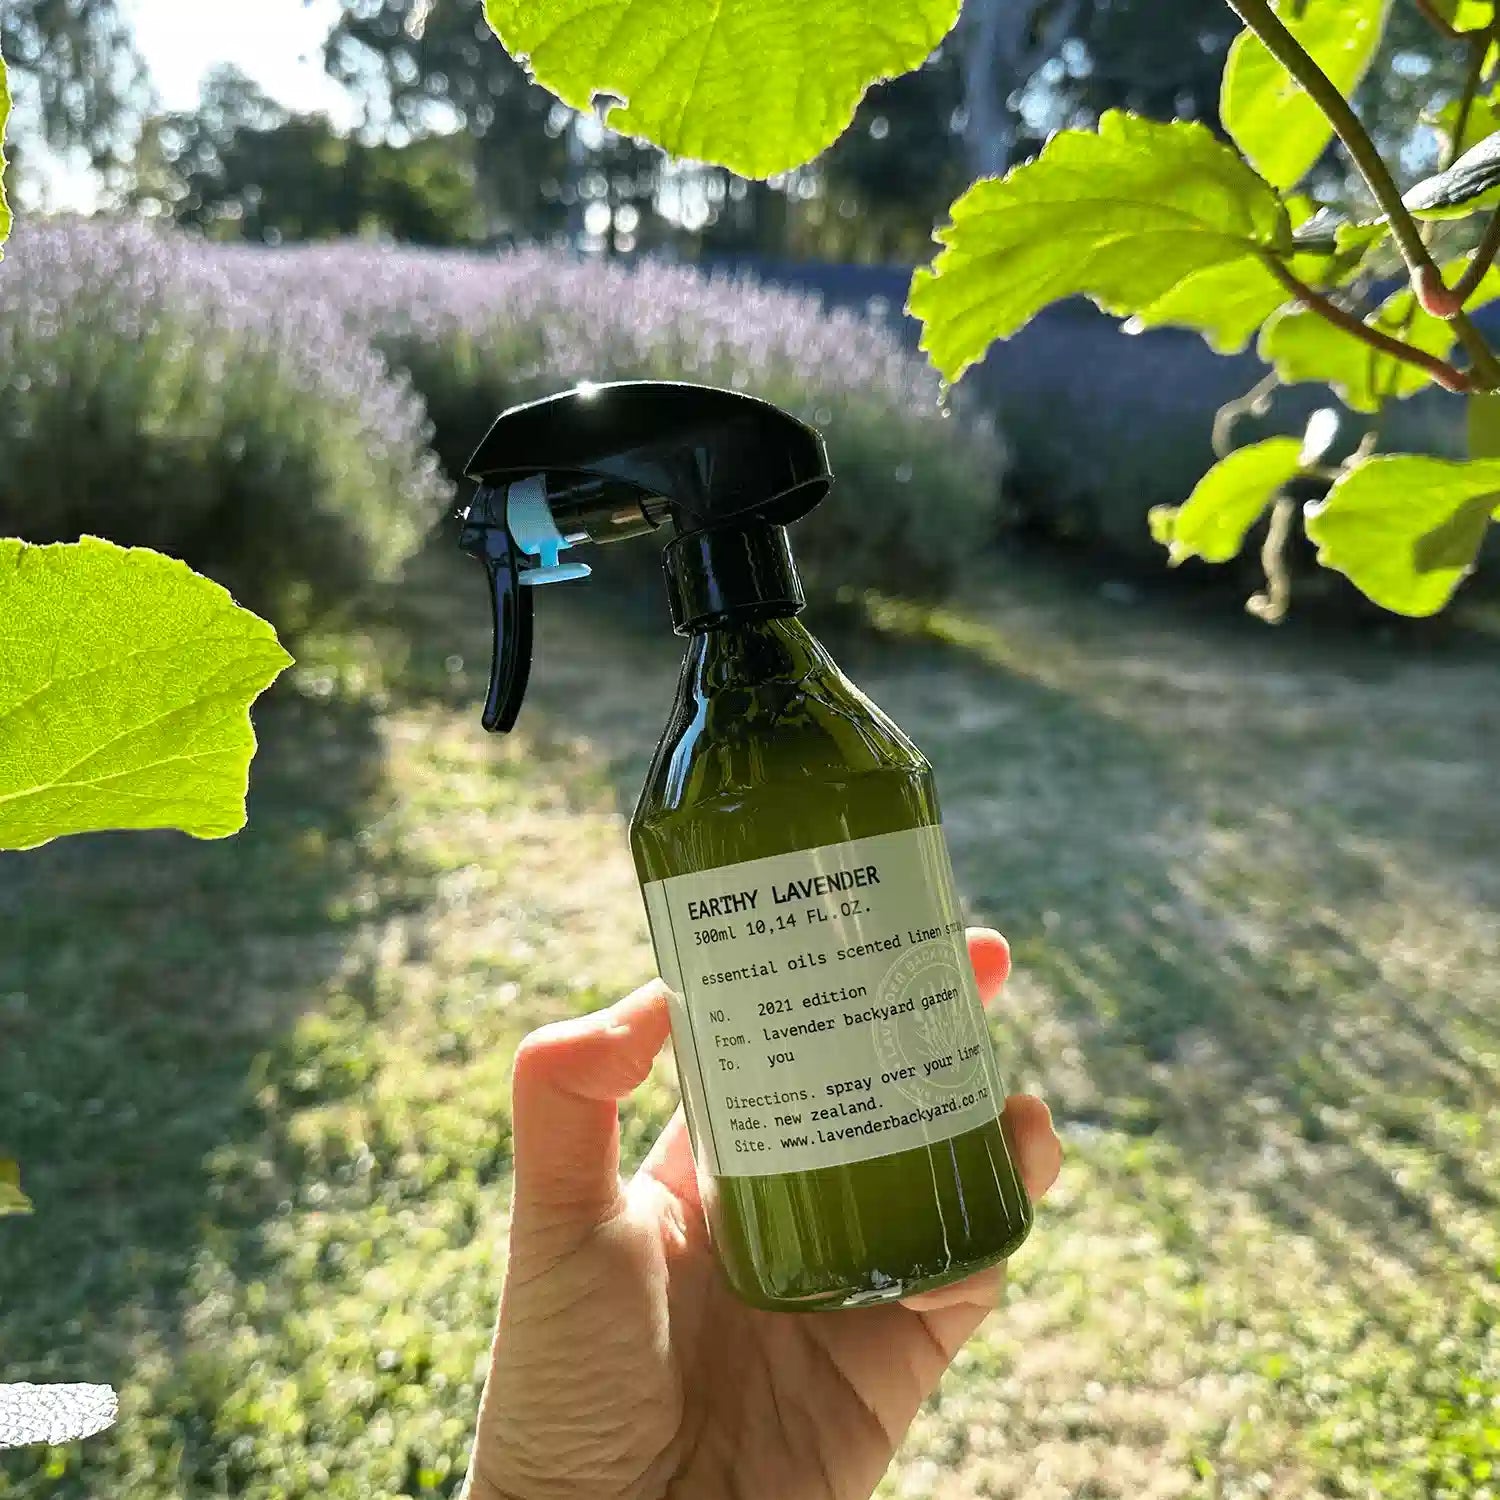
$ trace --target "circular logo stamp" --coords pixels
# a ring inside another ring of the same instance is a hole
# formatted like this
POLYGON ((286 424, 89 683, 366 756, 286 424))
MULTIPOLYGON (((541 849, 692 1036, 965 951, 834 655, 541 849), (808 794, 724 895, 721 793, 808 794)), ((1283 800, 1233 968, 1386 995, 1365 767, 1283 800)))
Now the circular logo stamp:
POLYGON ((914 1103, 931 1104, 933 1096, 967 1091, 983 1075, 988 1035, 976 1020, 972 973, 965 969, 954 942, 937 939, 914 945, 893 962, 880 983, 877 1008, 881 1013, 871 1024, 877 1056, 900 1092, 914 1103))

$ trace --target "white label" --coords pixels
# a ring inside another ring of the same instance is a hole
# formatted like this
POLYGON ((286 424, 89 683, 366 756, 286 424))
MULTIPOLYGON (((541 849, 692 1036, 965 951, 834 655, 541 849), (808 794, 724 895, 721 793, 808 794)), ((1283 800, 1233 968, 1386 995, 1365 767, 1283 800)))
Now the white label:
POLYGON ((944 1141, 995 1120, 1003 1096, 968 954, 942 829, 929 826, 672 877, 645 886, 647 910, 662 976, 674 995, 673 1033, 681 1084, 694 1120, 699 1167, 716 1176, 769 1175, 843 1164, 944 1141))

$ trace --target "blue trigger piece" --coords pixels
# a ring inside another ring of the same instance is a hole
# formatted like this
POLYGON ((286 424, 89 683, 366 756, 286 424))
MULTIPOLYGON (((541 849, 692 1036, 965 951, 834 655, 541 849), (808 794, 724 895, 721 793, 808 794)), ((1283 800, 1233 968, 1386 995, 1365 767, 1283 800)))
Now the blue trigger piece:
POLYGON ((592 568, 587 564, 560 561, 560 553, 581 538, 567 538, 558 531, 546 498, 545 480, 539 475, 511 484, 507 492, 506 524, 519 550, 529 557, 538 559, 538 564, 521 569, 518 581, 525 586, 539 586, 589 577, 592 568))
POLYGON ((564 563, 527 568, 520 572, 518 582, 523 586, 539 586, 590 577, 592 569, 589 565, 578 563, 564 563))

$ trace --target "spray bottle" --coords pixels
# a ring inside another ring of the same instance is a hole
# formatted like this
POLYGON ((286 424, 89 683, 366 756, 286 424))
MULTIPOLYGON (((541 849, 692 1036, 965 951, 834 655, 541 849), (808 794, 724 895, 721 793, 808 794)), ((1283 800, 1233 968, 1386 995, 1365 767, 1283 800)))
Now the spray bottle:
POLYGON ((1031 1208, 997 1119, 1003 1096, 968 954, 929 763, 912 743, 846 676, 797 618, 805 603, 786 529, 824 499, 833 480, 820 434, 773 406, 738 392, 667 382, 632 382, 580 388, 503 413, 470 463, 478 488, 465 514, 461 546, 486 564, 491 585, 496 645, 483 725, 500 733, 514 727, 531 667, 534 587, 588 576, 589 566, 562 556, 582 546, 661 533, 673 628, 689 642, 675 699, 630 826, 630 840, 660 971, 671 993, 674 1050, 710 1234, 729 1284, 748 1303, 780 1311, 848 1306, 911 1295, 961 1278, 1012 1253, 1030 1231, 1031 1208))

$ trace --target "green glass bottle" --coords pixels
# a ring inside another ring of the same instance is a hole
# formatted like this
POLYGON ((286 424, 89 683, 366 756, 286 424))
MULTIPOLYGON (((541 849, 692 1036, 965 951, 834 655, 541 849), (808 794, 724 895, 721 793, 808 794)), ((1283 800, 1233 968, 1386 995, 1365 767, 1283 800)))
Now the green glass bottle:
POLYGON ((788 1310, 848 1306, 913 1294, 962 1278, 1009 1255, 1029 1233, 1032 1211, 997 1118, 1003 1096, 968 957, 930 766, 915 746, 842 672, 796 617, 804 605, 785 527, 823 498, 831 482, 820 438, 785 414, 745 396, 700 387, 640 383, 574 392, 504 414, 471 465, 482 486, 467 514, 464 546, 485 560, 494 583, 497 663, 484 722, 504 729, 514 722, 529 660, 530 585, 586 572, 558 558, 564 548, 672 526, 664 560, 674 626, 689 642, 675 701, 630 828, 660 970, 673 996, 673 1044, 713 1242, 731 1287, 753 1305, 788 1310))

